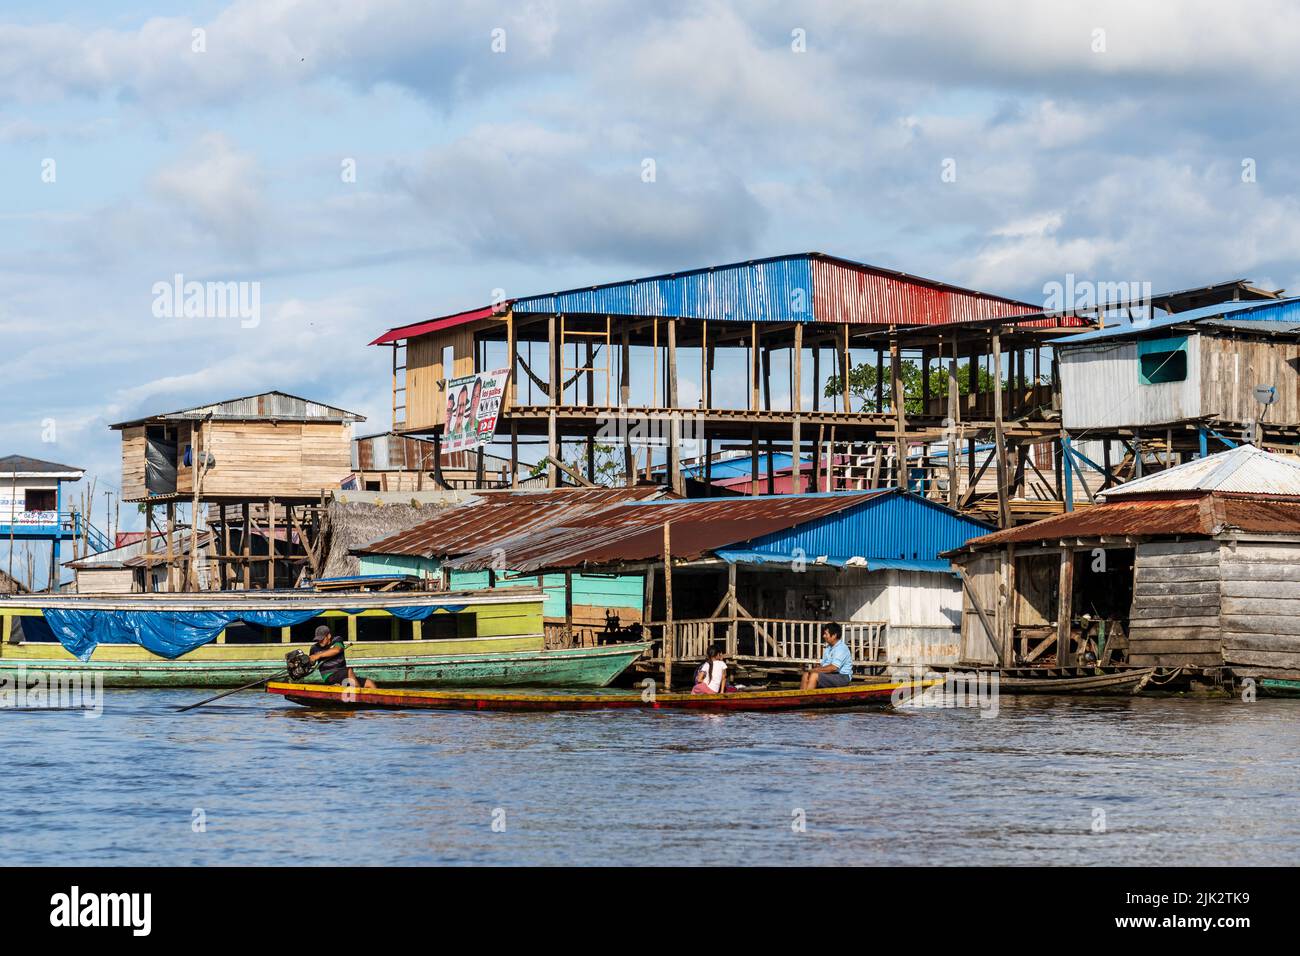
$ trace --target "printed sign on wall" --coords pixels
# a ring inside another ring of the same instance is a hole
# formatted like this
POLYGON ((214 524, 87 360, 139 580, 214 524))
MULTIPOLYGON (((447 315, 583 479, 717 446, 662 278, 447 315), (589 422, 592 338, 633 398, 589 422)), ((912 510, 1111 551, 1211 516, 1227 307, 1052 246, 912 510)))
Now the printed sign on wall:
POLYGON ((442 446, 443 453, 477 449, 492 442, 509 372, 508 368, 450 379, 446 381, 447 406, 442 446))

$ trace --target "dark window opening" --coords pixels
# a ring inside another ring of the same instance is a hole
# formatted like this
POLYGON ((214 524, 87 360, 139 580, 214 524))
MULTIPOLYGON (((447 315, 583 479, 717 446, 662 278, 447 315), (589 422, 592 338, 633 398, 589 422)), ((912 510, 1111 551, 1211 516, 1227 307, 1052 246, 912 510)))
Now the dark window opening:
POLYGON ((1182 349, 1149 352, 1140 356, 1140 373, 1141 381, 1146 384, 1156 384, 1185 381, 1187 377, 1187 352, 1182 349))
POLYGON ((374 616, 367 616, 361 615, 356 618, 356 641, 388 641, 394 639, 392 625, 394 620, 390 615, 374 616))
POLYGON ((290 627, 290 637, 292 642, 305 643, 314 641, 316 628, 322 625, 329 626, 335 637, 346 640, 348 632, 347 616, 319 616, 290 627))
POLYGON ((472 637, 477 636, 476 616, 473 612, 453 613, 434 612, 422 622, 422 638, 426 640, 443 640, 472 637))
POLYGON ((26 489, 25 494, 25 510, 29 512, 38 511, 54 511, 57 506, 56 490, 51 489, 26 489))
POLYGON ((225 630, 225 644, 252 644, 281 643, 281 629, 277 627, 265 627, 260 625, 237 622, 227 626, 225 630))

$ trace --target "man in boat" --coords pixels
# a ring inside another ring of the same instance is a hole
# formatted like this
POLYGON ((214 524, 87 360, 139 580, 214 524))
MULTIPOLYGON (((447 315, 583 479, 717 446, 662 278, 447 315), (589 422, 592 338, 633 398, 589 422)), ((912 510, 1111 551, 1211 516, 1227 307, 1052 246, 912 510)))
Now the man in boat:
POLYGON ((804 673, 801 678, 801 690, 809 690, 819 688, 842 687, 851 683, 853 663, 851 652, 842 640, 840 624, 828 621, 822 628, 822 637, 827 646, 822 658, 821 664, 804 673))
POLYGON ((316 628, 314 641, 308 655, 310 660, 318 663, 322 677, 327 684, 342 684, 347 682, 352 686, 363 686, 370 690, 377 686, 373 680, 366 678, 363 682, 347 664, 343 643, 335 639, 330 628, 326 624, 316 628))

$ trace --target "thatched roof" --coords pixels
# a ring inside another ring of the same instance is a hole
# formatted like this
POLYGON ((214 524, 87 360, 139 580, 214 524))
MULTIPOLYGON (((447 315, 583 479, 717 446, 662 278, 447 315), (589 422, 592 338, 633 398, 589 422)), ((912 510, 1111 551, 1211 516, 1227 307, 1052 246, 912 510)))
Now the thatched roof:
POLYGON ((405 530, 434 517, 442 510, 475 499, 472 493, 461 491, 418 492, 336 492, 328 504, 329 546, 322 577, 354 575, 360 572, 359 559, 348 551, 405 530))

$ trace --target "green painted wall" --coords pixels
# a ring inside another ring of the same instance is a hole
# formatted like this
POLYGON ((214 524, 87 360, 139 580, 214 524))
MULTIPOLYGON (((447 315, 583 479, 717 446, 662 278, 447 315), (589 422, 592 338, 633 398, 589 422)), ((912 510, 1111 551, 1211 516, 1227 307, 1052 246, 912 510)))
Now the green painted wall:
MULTIPOLYGON (((573 574, 573 605, 617 609, 641 609, 643 602, 643 574, 607 575, 573 574)), ((439 569, 439 562, 434 559, 392 555, 362 555, 360 559, 360 574, 403 573, 417 575, 435 575, 439 569)), ((546 594, 544 613, 547 618, 563 618, 565 613, 564 574, 545 575, 542 585, 546 594)), ((488 573, 452 571, 451 588, 459 590, 477 590, 488 588, 488 573)), ((538 578, 534 576, 499 582, 499 586, 537 586, 538 578)))

